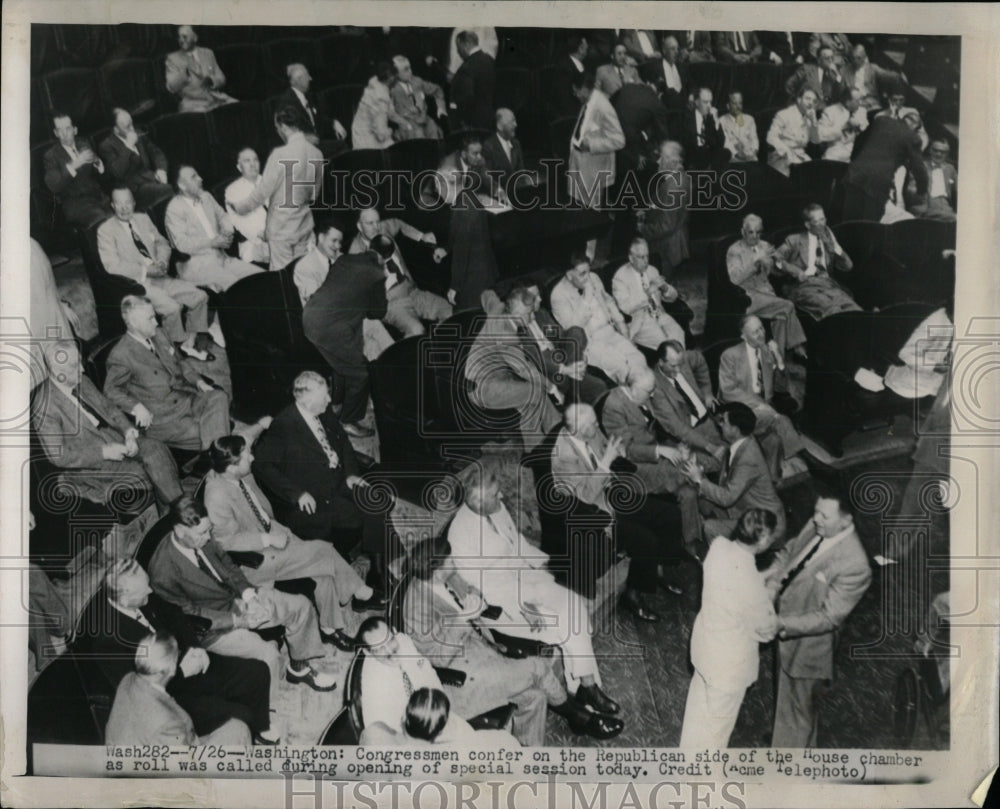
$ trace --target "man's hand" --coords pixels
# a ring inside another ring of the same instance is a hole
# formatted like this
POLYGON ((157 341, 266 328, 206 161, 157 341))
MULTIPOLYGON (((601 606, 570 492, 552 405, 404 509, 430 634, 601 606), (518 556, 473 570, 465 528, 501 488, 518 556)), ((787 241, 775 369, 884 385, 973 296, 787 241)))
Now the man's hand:
POLYGON ((610 438, 607 444, 602 460, 602 465, 607 466, 616 458, 624 455, 624 440, 619 436, 615 435, 610 438))
POLYGON ((584 152, 589 152, 590 148, 588 142, 584 138, 576 147, 579 151, 584 152))
POLYGON ((678 290, 664 280, 661 289, 661 299, 667 303, 671 303, 677 300, 679 296, 678 290))
POLYGON ((448 251, 443 247, 436 247, 432 254, 432 258, 435 263, 439 263, 448 255, 448 251))
POLYGON ((186 679, 207 671, 209 664, 209 660, 207 652, 202 648, 192 647, 187 650, 179 665, 186 679))
POLYGON ((227 235, 223 233, 220 233, 211 239, 210 244, 211 247, 225 250, 230 246, 232 239, 232 234, 227 235))
POLYGON ((691 481, 696 485, 700 484, 703 478, 703 470, 694 458, 690 458, 684 465, 682 470, 691 481))
POLYGON ((559 365, 557 372, 559 374, 578 381, 582 380, 586 373, 586 363, 582 360, 566 365, 559 365))
POLYGON ((338 140, 342 140, 346 138, 347 134, 345 129, 338 120, 335 119, 333 122, 333 130, 335 135, 338 140))
POLYGON ((435 245, 437 244, 436 235, 432 232, 423 233, 420 240, 424 243, 435 245))
POLYGON ((141 403, 137 403, 131 412, 135 419, 139 428, 147 428, 153 421, 153 416, 149 410, 141 403))
POLYGON ((454 289, 449 289, 447 293, 447 300, 452 306, 456 306, 456 298, 457 294, 454 289))
POLYGON ((155 171, 155 175, 158 181, 166 185, 168 181, 167 173, 164 169, 159 169, 155 171))
POLYGON ((198 379, 196 384, 199 390, 204 392, 208 392, 213 390, 213 386, 207 383, 202 379, 198 379))
POLYGON ((551 385, 549 391, 550 394, 555 401, 558 406, 564 405, 565 398, 561 391, 554 385, 551 385))
POLYGON ((304 492, 298 499, 297 503, 300 510, 310 515, 314 514, 316 510, 316 501, 310 493, 304 492))
POLYGON ((370 484, 358 475, 349 475, 346 479, 346 483, 349 488, 353 490, 356 486, 368 487, 370 484))
POLYGON ((126 445, 122 443, 105 444, 102 448, 102 455, 104 459, 114 461, 120 461, 124 459, 128 453, 126 445))
POLYGON ((816 276, 818 272, 816 267, 814 266, 807 269, 803 272, 803 276, 808 277, 816 276))
POLYGON ((271 529, 267 534, 267 546, 280 550, 287 547, 289 539, 287 532, 273 524, 271 529))
POLYGON ((245 617, 248 623, 248 627, 252 629, 259 627, 271 621, 272 617, 270 608, 259 599, 255 598, 248 602, 245 617))
POLYGON ((681 454, 676 448, 661 445, 656 448, 657 457, 668 461, 672 463, 677 464, 682 461, 681 454))
POLYGON ((524 607, 520 612, 528 624, 532 633, 540 633, 544 626, 544 621, 536 604, 529 602, 525 602, 524 607))
POLYGON ((713 395, 709 395, 705 400, 705 405, 708 410, 713 411, 718 407, 719 403, 718 399, 713 395))

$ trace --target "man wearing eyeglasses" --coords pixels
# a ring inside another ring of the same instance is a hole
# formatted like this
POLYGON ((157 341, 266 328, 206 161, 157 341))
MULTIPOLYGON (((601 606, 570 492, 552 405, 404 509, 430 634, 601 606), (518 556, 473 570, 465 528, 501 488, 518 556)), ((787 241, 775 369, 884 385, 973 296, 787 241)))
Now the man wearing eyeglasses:
POLYGON ((912 213, 921 218, 952 222, 956 220, 957 182, 957 171, 954 165, 946 161, 950 151, 949 143, 941 138, 935 138, 930 144, 924 164, 928 175, 928 191, 926 200, 917 196, 917 182, 915 177, 910 176, 907 188, 908 193, 916 200, 909 207, 912 213))

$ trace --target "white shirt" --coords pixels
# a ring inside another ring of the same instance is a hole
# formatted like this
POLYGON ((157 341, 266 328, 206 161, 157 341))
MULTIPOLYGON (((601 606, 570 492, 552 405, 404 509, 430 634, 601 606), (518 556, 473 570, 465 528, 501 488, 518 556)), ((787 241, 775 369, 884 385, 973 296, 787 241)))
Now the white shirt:
POLYGON ((532 317, 528 322, 526 329, 531 336, 539 343, 543 350, 551 350, 555 347, 546 336, 544 332, 535 319, 532 317))
POLYGON ((498 134, 497 136, 500 143, 507 157, 508 161, 511 161, 512 149, 512 143, 503 137, 498 134))
POLYGON ((135 145, 129 145, 125 139, 120 137, 116 133, 116 136, 125 146, 136 154, 141 156, 139 151, 137 147, 137 140, 135 145))
POLYGON ((570 55, 570 58, 573 63, 578 71, 582 73, 585 69, 583 64, 576 56, 570 55))
MULTIPOLYGON (((810 560, 811 562, 818 558, 855 531, 855 526, 852 524, 834 536, 823 539, 823 543, 810 560)), ((817 533, 816 537, 805 546, 787 566, 784 575, 795 569, 817 543, 819 534, 817 533)))
POLYGON ((698 141, 698 145, 705 145, 704 130, 704 117, 700 111, 696 109, 695 111, 696 130, 698 141))
POLYGON ((685 393, 695 406, 696 413, 690 416, 692 426, 696 425, 707 413, 707 409, 702 401, 701 397, 691 386, 682 373, 678 372, 673 378, 676 383, 685 393))
POLYGON ((268 244, 262 240, 266 225, 267 209, 266 202, 249 213, 242 215, 236 214, 233 209, 234 203, 247 198, 262 180, 262 176, 258 175, 255 181, 240 177, 227 186, 224 197, 227 211, 235 229, 247 239, 239 245, 240 257, 245 261, 266 261, 270 258, 268 244))
POLYGON ((213 238, 218 235, 215 227, 208 216, 204 205, 200 199, 192 199, 186 195, 181 195, 190 207, 205 231, 207 235, 213 238))
POLYGON ((58 381, 53 377, 51 379, 54 385, 73 401, 77 404, 80 412, 83 416, 89 420, 94 427, 99 427, 100 422, 85 408, 82 405, 79 398, 74 395, 71 388, 58 381))
POLYGON ((942 168, 938 167, 932 167, 930 172, 929 197, 947 197, 948 193, 942 168))
POLYGON ((665 59, 663 59, 663 67, 667 88, 672 89, 678 92, 682 91, 682 83, 676 65, 670 63, 665 59))
MULTIPOLYGON (((178 551, 193 564, 197 567, 201 567, 199 560, 199 556, 194 549, 183 546, 177 540, 176 536, 172 536, 171 540, 178 551)), ((204 563, 220 582, 225 581, 208 559, 207 555, 201 554, 201 558, 204 563)))
POLYGON ((131 332, 127 332, 125 333, 145 348, 155 354, 155 349, 151 339, 141 337, 131 332))
POLYGON ((656 50, 647 33, 643 30, 637 29, 637 36, 639 44, 644 54, 648 56, 652 55, 656 50))
POLYGON ((312 111, 312 107, 304 94, 299 89, 292 87, 293 91, 306 111, 312 126, 315 127, 315 119, 312 111))
MULTIPOLYGON (((745 342, 750 368, 752 392, 763 397, 764 393, 761 389, 759 382, 758 377, 762 378, 763 374, 763 369, 760 370, 760 374, 758 374, 758 362, 757 349, 745 342)), ((762 348, 761 351, 766 350, 766 348, 762 348)))
POLYGON ((813 233, 808 233, 808 246, 809 258, 806 270, 817 270, 817 260, 824 268, 829 269, 829 258, 821 241, 813 233), (817 249, 820 255, 817 258, 817 249))
POLYGON ((136 621, 152 632, 156 630, 149 622, 138 608, 127 608, 108 597, 108 603, 118 611, 136 621))
POLYGON ((569 439, 577 448, 583 457, 589 460, 594 471, 609 471, 608 467, 601 464, 601 460, 593 450, 584 440, 573 434, 568 432, 566 434, 569 439))
POLYGON ((748 437, 745 436, 740 438, 732 444, 730 446, 728 451, 729 453, 729 462, 731 468, 733 460, 738 449, 747 441, 748 437))
POLYGON ((303 409, 300 403, 296 402, 296 406, 308 426, 319 444, 322 448, 324 443, 331 446, 328 456, 330 468, 337 468, 339 465, 339 457, 336 452, 329 443, 329 438, 319 419, 319 417, 303 409))

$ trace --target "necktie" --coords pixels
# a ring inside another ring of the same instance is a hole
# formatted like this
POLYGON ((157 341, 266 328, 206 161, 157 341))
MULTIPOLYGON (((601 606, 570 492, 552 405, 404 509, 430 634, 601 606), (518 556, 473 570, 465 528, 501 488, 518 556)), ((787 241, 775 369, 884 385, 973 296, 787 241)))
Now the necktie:
POLYGON ((739 53, 744 53, 746 49, 742 32, 738 32, 740 31, 734 33, 735 50, 739 53))
POLYGON ((731 446, 727 448, 724 458, 722 469, 720 475, 720 484, 727 482, 732 463, 732 456, 733 452, 731 446))
POLYGON ((147 339, 145 344, 149 350, 152 354, 156 355, 156 353, 154 345, 151 340, 147 339))
POLYGON ((77 153, 76 147, 72 145, 68 146, 64 147, 67 152, 74 162, 77 158, 77 153))
POLYGON ((265 533, 269 532, 271 527, 270 521, 265 514, 261 512, 256 503, 249 490, 242 479, 238 481, 239 487, 259 524, 265 533))
POLYGON ((324 452, 328 457, 330 464, 330 468, 336 468, 339 464, 339 457, 328 441, 328 437, 321 421, 318 416, 314 416, 314 423, 317 429, 316 436, 324 452))
POLYGON ((98 428, 101 429, 110 427, 110 423, 100 415, 97 411, 92 408, 81 398, 79 386, 73 388, 71 392, 78 403, 79 407, 98 422, 98 428))
POLYGON ((818 535, 818 539, 805 556, 790 572, 785 575, 781 581, 778 593, 779 597, 781 596, 792 582, 801 572, 809 561, 817 552, 823 541, 824 537, 818 535))
POLYGON ((621 67, 618 67, 617 70, 619 78, 620 83, 624 85, 624 76, 623 71, 621 67))
POLYGON ((592 449, 588 445, 587 450, 589 459, 592 466, 595 471, 598 467, 598 460, 595 454, 592 449))
POLYGON ((818 272, 825 271, 825 257, 822 242, 817 239, 816 253, 815 258, 815 267, 818 272))
POLYGON ((689 411, 689 415, 697 419, 698 409, 694 402, 682 386, 680 382, 679 376, 676 376, 673 381, 675 387, 684 400, 689 411))
POLYGON ((208 562, 201 549, 196 549, 194 552, 200 569, 218 583, 223 585, 223 581, 213 568, 208 562))
POLYGON ((647 427, 652 428, 654 421, 654 417, 651 411, 647 405, 643 405, 639 408, 647 422, 647 427))
POLYGON ((587 107, 585 103, 581 108, 578 117, 577 123, 574 130, 573 139, 574 142, 579 143, 582 133, 582 127, 587 107))
POLYGON ((145 245, 138 235, 131 220, 129 220, 128 225, 132 239, 136 248, 143 257, 152 261, 152 257, 145 245))
POLYGON ((412 681, 410 679, 406 671, 401 669, 401 675, 402 673, 404 691, 408 702, 411 695, 412 695, 413 691, 412 681))
POLYGON ((763 397, 765 397, 762 354, 760 349, 755 349, 755 356, 757 365, 756 372, 756 383, 759 394, 763 397))
POLYGON ((152 632, 155 632, 155 628, 151 624, 147 618, 146 618, 141 609, 137 609, 135 618, 141 625, 152 632))

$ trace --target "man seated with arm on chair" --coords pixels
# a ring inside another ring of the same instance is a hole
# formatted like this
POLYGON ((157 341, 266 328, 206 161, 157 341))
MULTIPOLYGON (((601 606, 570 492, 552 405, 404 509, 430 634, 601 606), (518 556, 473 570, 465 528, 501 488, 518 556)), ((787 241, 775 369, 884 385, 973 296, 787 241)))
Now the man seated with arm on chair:
POLYGON ((487 603, 501 608, 500 617, 485 624, 510 635, 559 646, 562 651, 567 689, 582 706, 606 717, 619 714, 621 706, 602 691, 597 660, 593 652, 591 624, 586 599, 557 583, 545 566, 549 556, 529 542, 520 532, 502 501, 496 470, 487 463, 476 462, 459 475, 465 501, 453 519, 448 531, 454 565, 460 578, 480 592, 487 603))
POLYGON ((483 142, 483 156, 485 161, 487 172, 497 176, 500 188, 509 196, 515 186, 523 185, 537 185, 537 174, 526 169, 523 152, 520 141, 516 138, 517 122, 514 112, 507 108, 499 108, 496 112, 495 132, 483 142), (511 179, 516 181, 511 187, 511 179))
POLYGON ((170 195, 172 190, 168 184, 167 160, 162 150, 145 135, 137 132, 130 114, 122 108, 114 108, 113 113, 113 130, 98 146, 99 153, 112 181, 130 189, 141 208, 148 209, 158 201, 170 195))
POLYGON ((198 500, 184 496, 171 506, 172 532, 161 541, 149 562, 149 574, 154 592, 186 613, 208 620, 210 626, 201 636, 203 648, 217 654, 263 661, 267 664, 271 677, 271 705, 277 705, 281 676, 281 655, 275 643, 264 639, 251 629, 283 626, 289 651, 289 661, 284 672, 285 679, 292 684, 304 683, 313 690, 325 692, 336 689, 336 677, 321 668, 327 651, 321 638, 315 609, 305 596, 287 594, 268 586, 254 587, 225 551, 212 538, 212 526, 205 508, 198 500))
POLYGON ((197 46, 198 37, 191 25, 182 25, 177 30, 179 50, 168 54, 166 58, 166 90, 179 97, 179 112, 206 112, 224 104, 233 103, 236 99, 221 91, 227 79, 217 62, 214 54, 210 49, 197 46))
POLYGON ((683 343, 685 338, 683 330, 663 309, 663 303, 677 301, 678 293, 649 262, 649 246, 645 238, 635 238, 630 246, 629 261, 617 270, 612 281, 612 292, 620 311, 631 318, 628 324, 629 336, 633 343, 654 349, 666 340, 671 339, 683 343))
POLYGON ((102 394, 83 372, 78 347, 71 339, 43 343, 49 374, 33 395, 39 406, 32 409, 34 428, 49 460, 59 468, 73 471, 67 475, 66 484, 83 496, 96 502, 105 502, 114 488, 123 484, 151 486, 159 504, 164 507, 182 495, 177 466, 171 454, 161 441, 141 434, 120 409, 102 394))
POLYGON ((321 150, 323 154, 331 157, 349 148, 346 127, 337 119, 329 119, 317 106, 314 96, 310 91, 312 78, 306 66, 300 63, 286 65, 286 74, 290 86, 279 98, 278 109, 290 106, 294 109, 299 119, 299 126, 308 142, 321 150))
POLYGON ((267 201, 262 202, 259 206, 242 215, 235 212, 234 203, 249 196, 262 181, 259 157, 252 148, 246 147, 239 152, 236 166, 241 176, 226 187, 224 198, 227 212, 235 230, 245 239, 239 243, 239 254, 241 259, 246 262, 265 264, 269 262, 269 248, 265 238, 265 232, 267 217, 267 201))
POLYGON ((129 674, 135 649, 149 632, 170 633, 177 640, 179 657, 175 673, 165 689, 190 716, 199 735, 210 733, 231 719, 241 720, 249 727, 258 743, 277 743, 280 734, 270 726, 270 674, 264 662, 220 655, 205 650, 194 621, 177 607, 152 591, 148 576, 135 559, 119 559, 105 575, 103 598, 94 599, 92 614, 88 606, 86 630, 90 636, 89 650, 111 684, 116 686, 129 674))
POLYGON ((242 436, 232 435, 216 439, 210 450, 212 468, 206 477, 204 499, 216 541, 226 552, 237 552, 243 556, 249 552, 259 559, 238 559, 247 578, 254 586, 309 577, 316 583, 315 597, 320 619, 320 633, 325 643, 332 643, 344 651, 353 651, 355 640, 346 633, 347 621, 346 607, 357 597, 358 602, 367 605, 374 593, 332 545, 322 540, 303 540, 275 520, 270 503, 258 486, 250 470, 254 459, 250 446, 242 436))
POLYGON ((604 740, 618 734, 623 726, 620 720, 591 713, 568 696, 562 683, 554 674, 552 659, 539 656, 517 659, 503 656, 494 645, 490 631, 479 618, 490 609, 479 592, 467 584, 455 571, 449 541, 443 537, 425 539, 410 550, 406 571, 412 576, 403 598, 403 628, 416 647, 432 664, 466 672, 469 676, 464 686, 450 692, 456 710, 467 716, 479 714, 510 702, 518 706, 513 718, 513 731, 520 743, 528 746, 545 744, 546 705, 567 720, 573 732, 604 740))
POLYGON ((178 667, 179 654, 177 641, 168 633, 154 633, 146 636, 140 643, 135 654, 135 671, 125 675, 118 687, 105 731, 105 740, 108 745, 127 745, 138 744, 178 746, 231 745, 247 748, 251 743, 251 732, 242 719, 230 718, 214 731, 200 735, 196 734, 193 720, 168 692, 167 688, 178 667))
POLYGON ((390 88, 390 97, 396 114, 411 124, 409 130, 402 128, 396 133, 400 140, 419 138, 442 139, 442 131, 437 119, 447 116, 447 105, 443 89, 436 84, 414 75, 409 59, 401 55, 395 55, 392 60, 395 78, 390 88), (435 103, 435 116, 431 116, 428 110, 428 98, 433 98, 435 103))
POLYGON ((68 114, 56 112, 52 114, 53 128, 57 141, 43 156, 45 184, 58 201, 68 224, 85 229, 107 218, 108 201, 99 179, 105 172, 105 167, 87 139, 79 138, 77 128, 68 114))

